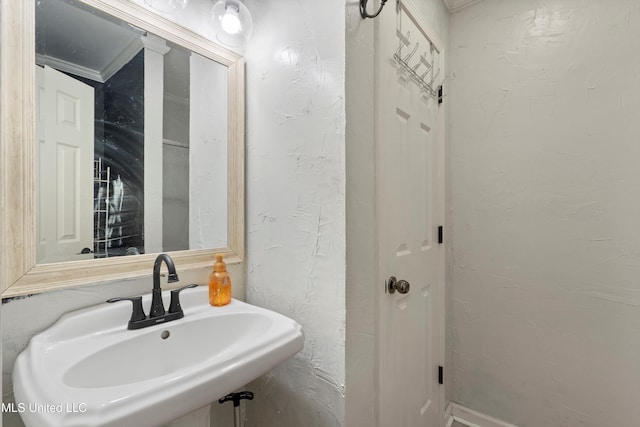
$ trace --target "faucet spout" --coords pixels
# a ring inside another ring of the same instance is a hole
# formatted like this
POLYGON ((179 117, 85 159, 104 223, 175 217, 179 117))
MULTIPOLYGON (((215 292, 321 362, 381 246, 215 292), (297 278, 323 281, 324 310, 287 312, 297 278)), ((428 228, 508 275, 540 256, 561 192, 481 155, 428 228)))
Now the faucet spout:
POLYGON ((171 283, 179 281, 176 271, 174 263, 172 259, 169 255, 163 253, 163 254, 158 255, 154 263, 153 272, 153 289, 160 289, 160 270, 162 262, 164 261, 167 267, 168 271, 168 283, 171 283))
POLYGON ((166 254, 159 254, 154 262, 153 273, 153 280, 152 301, 151 305, 150 318, 162 316, 165 314, 165 311, 162 299, 160 283, 160 268, 163 261, 166 265, 169 273, 168 276, 168 283, 171 283, 179 281, 176 271, 174 263, 170 256, 166 254))

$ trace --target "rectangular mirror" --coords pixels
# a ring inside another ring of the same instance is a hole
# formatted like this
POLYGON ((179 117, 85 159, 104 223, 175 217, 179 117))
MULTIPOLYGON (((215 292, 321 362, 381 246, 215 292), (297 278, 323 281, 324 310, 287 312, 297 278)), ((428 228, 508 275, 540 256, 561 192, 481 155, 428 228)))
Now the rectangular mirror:
POLYGON ((2 155, 3 177, 10 181, 2 187, 3 214, 2 229, 5 244, 15 244, 2 252, 2 264, 11 268, 2 274, 3 297, 87 283, 148 274, 154 253, 170 252, 180 269, 210 265, 216 252, 225 252, 229 262, 239 261, 243 255, 244 189, 244 63, 240 56, 130 2, 95 0, 6 0, 2 15, 2 155), (12 156, 19 163, 6 161, 12 156))
POLYGON ((36 27, 36 176, 36 263, 45 263, 182 250, 227 247, 227 67, 89 6, 70 0, 41 0, 36 3, 35 21, 36 27))

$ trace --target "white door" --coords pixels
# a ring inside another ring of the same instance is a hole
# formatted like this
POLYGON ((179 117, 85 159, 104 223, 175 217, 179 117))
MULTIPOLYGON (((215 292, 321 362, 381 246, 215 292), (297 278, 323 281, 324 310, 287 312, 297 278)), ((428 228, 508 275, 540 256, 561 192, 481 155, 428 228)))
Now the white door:
POLYGON ((438 368, 442 364, 444 319, 443 278, 443 247, 438 242, 438 226, 442 224, 443 167, 442 152, 443 112, 436 97, 421 85, 420 78, 427 83, 443 74, 442 47, 437 37, 408 0, 402 0, 398 9, 391 3, 377 19, 376 57, 377 77, 377 188, 379 276, 379 427, 443 426, 443 386, 438 383, 438 368), (388 288, 388 279, 394 275, 400 289, 392 293, 388 288), (395 52, 405 61, 409 68, 403 68, 394 57, 395 52))
POLYGON ((38 193, 37 218, 37 263, 47 263, 91 258, 92 254, 80 254, 85 247, 93 251, 93 168, 94 146, 94 88, 52 68, 46 67, 36 69, 37 93, 37 189, 38 193))

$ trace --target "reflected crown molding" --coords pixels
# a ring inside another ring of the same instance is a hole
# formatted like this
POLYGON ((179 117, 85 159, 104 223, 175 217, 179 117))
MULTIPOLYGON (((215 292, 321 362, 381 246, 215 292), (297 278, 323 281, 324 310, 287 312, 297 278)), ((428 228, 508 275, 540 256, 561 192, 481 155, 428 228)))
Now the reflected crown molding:
POLYGON ((102 69, 98 70, 93 69, 67 61, 55 57, 36 53, 36 63, 42 66, 46 65, 61 71, 73 74, 96 82, 105 83, 125 65, 133 59, 143 47, 143 42, 141 38, 135 39, 114 58, 107 66, 102 69))
POLYGON ((453 13, 460 11, 462 9, 474 4, 478 3, 483 0, 444 0, 445 3, 450 12, 453 13))

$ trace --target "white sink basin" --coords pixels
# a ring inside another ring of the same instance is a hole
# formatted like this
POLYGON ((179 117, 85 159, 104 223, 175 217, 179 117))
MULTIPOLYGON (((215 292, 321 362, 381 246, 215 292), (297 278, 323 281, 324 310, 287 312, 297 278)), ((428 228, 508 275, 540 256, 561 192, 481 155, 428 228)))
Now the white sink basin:
MULTIPOLYGON (((135 426, 140 427, 162 425, 208 404, 248 383, 303 349, 304 338, 300 325, 285 316, 235 300, 225 307, 211 307, 208 302, 208 290, 206 286, 182 291, 180 295, 185 318, 137 330, 128 330, 127 325, 131 312, 131 303, 105 304, 66 314, 48 329, 34 336, 27 347, 17 358, 13 373, 15 399, 26 427, 78 426, 135 426)), ((151 300, 149 294, 142 299, 147 312, 151 300)), ((168 295, 165 295, 165 307, 169 306, 168 295)))

